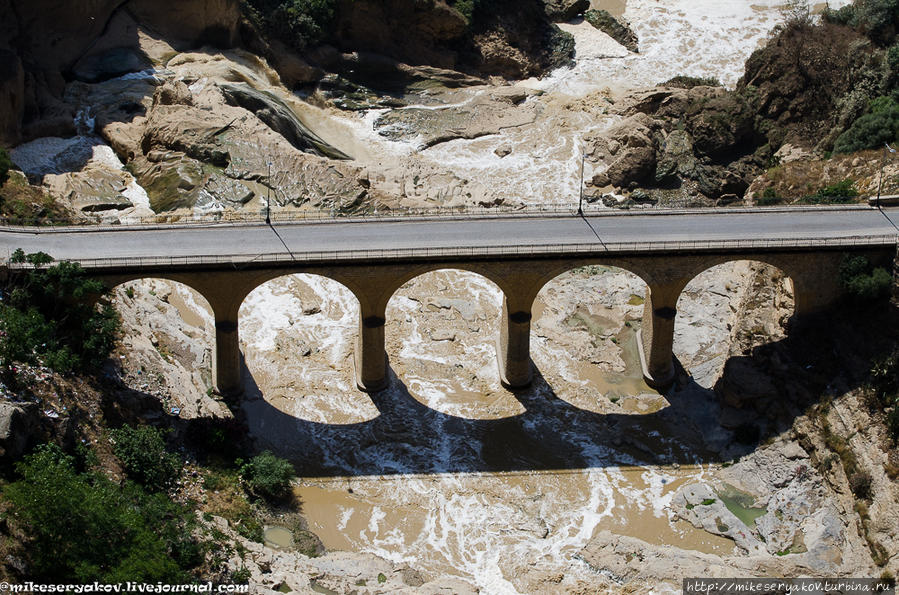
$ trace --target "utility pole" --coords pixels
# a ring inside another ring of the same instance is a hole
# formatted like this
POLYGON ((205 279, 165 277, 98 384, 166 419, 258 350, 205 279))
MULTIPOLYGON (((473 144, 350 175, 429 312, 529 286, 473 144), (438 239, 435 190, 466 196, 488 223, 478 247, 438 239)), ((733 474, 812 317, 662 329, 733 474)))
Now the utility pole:
POLYGON ((883 179, 883 173, 885 162, 887 155, 887 151, 890 153, 896 153, 896 150, 889 146, 889 144, 885 142, 884 145, 885 147, 881 162, 879 180, 877 195, 876 200, 876 205, 879 210, 880 206, 880 201, 881 191, 883 179))

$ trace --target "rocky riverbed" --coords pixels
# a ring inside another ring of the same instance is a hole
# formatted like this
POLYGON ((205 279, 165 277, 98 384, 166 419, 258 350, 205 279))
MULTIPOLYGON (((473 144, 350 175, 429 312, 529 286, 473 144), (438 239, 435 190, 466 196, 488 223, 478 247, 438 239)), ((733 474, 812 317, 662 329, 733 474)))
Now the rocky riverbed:
MULTIPOLYGON (((813 425, 788 408, 771 407, 781 393, 767 374, 739 361, 747 349, 781 340, 792 305, 790 284, 776 270, 750 263, 718 266, 695 279, 681 299, 674 349, 686 372, 674 390, 661 396, 642 383, 633 342, 642 314, 643 281, 623 271, 591 267, 565 274, 547 285, 538 298, 532 334, 533 357, 538 373, 534 388, 513 393, 500 387, 493 344, 500 305, 499 290, 475 275, 452 271, 429 273, 405 285, 390 301, 387 332, 392 378, 389 389, 369 396, 353 386, 351 358, 358 306, 349 291, 315 275, 290 276, 264 284, 246 299, 240 319, 248 376, 240 411, 257 443, 295 461, 302 476, 295 489, 309 526, 331 550, 365 553, 309 560, 294 552, 275 553, 254 544, 236 565, 246 565, 259 584, 303 590, 315 584, 344 593, 349 580, 362 580, 372 593, 426 585, 419 592, 480 590, 492 593, 582 592, 598 588, 678 588, 681 576, 874 575, 875 571, 849 494, 837 478, 822 476, 813 425), (392 582, 377 584, 371 565, 392 582)), ((150 337, 146 349, 129 349, 129 383, 158 377, 160 398, 166 399, 201 362, 211 340, 210 318, 185 288, 165 288, 157 281, 150 291, 118 292, 135 336, 150 337)), ((896 490, 894 483, 878 479, 877 540, 894 541, 895 499, 881 502, 896 490)), ((202 393, 202 372, 179 404, 183 415, 213 415, 222 404, 202 393)), ((836 398, 830 416, 852 411, 854 396, 836 398)), ((863 447, 878 437, 857 438, 863 447)))
MULTIPOLYGON (((661 395, 643 383, 635 348, 646 286, 636 276, 595 266, 566 273, 545 286, 535 305, 531 342, 537 380, 531 389, 513 392, 501 388, 494 359, 502 294, 488 280, 459 271, 439 271, 416 278, 393 295, 386 317, 391 386, 371 396, 358 391, 353 382, 352 353, 359 307, 349 290, 318 276, 289 276, 267 283, 247 297, 239 318, 246 369, 245 397, 230 408, 209 391, 213 322, 202 298, 183 287, 155 279, 118 287, 115 296, 126 329, 118 356, 125 385, 160 402, 167 414, 190 419, 235 416, 246 422, 256 445, 292 459, 301 475, 294 489, 307 523, 331 552, 318 558, 245 541, 223 524, 220 529, 239 544, 229 565, 248 569, 253 582, 271 591, 389 593, 559 593, 675 591, 686 576, 875 576, 877 546, 887 553, 884 568, 897 573, 897 483, 884 472, 886 439, 867 416, 850 377, 829 378, 824 364, 795 357, 789 350, 790 283, 778 271, 742 261, 709 270, 691 283, 679 302, 674 351, 683 370, 674 389, 661 395), (871 477, 871 504, 859 501, 828 444, 821 422, 839 431, 871 477)), ((55 132, 14 148, 14 163, 80 215, 127 223, 162 212, 168 217, 259 215, 269 199, 277 217, 312 211, 338 214, 415 207, 573 207, 585 182, 591 210, 618 203, 634 175, 695 174, 682 199, 729 184, 716 170, 697 173, 692 137, 659 124, 673 104, 722 96, 719 88, 638 91, 679 75, 716 77, 727 87, 737 82, 745 58, 780 18, 778 2, 629 1, 592 3, 628 21, 639 42, 636 54, 579 18, 560 26, 576 39, 576 63, 537 80, 499 81, 404 66, 421 84, 403 97, 380 97, 366 110, 323 93, 293 94, 284 70, 245 50, 177 47, 136 25, 133 30, 145 60, 135 72, 66 86, 67 111, 55 132)), ((307 72, 293 62, 292 82, 307 72)))

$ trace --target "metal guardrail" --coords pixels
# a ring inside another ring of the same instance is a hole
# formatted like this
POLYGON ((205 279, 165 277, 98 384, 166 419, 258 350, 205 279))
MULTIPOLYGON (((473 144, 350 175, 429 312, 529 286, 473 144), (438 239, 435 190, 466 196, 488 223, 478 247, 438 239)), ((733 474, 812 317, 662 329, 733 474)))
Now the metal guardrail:
MULTIPOLYGON (((125 257, 72 260, 87 269, 172 267, 198 265, 228 265, 243 267, 264 263, 285 263, 308 264, 338 261, 363 262, 393 260, 419 260, 437 258, 465 258, 499 256, 525 256, 555 254, 562 256, 572 254, 617 254, 730 250, 756 250, 874 246, 896 246, 899 236, 887 235, 820 238, 671 241, 649 242, 607 242, 603 244, 532 244, 512 246, 408 248, 316 251, 293 254, 285 252, 255 255, 178 256, 172 257, 125 257)), ((8 263, 9 268, 32 268, 29 263, 8 263)))
MULTIPOLYGON (((397 208, 379 211, 346 213, 330 210, 273 211, 270 218, 273 223, 346 223, 360 221, 401 221, 407 219, 445 219, 566 216, 574 216, 578 214, 577 208, 569 205, 545 205, 534 207, 472 207, 397 208)), ((71 225, 45 225, 39 226, 19 224, 0 219, 0 230, 39 233, 82 231, 120 231, 173 226, 194 227, 228 225, 252 225, 265 223, 265 215, 255 212, 231 212, 222 214, 184 216, 172 214, 161 214, 149 217, 131 218, 122 223, 87 222, 71 225)), ((649 204, 618 208, 584 206, 584 215, 591 217, 606 217, 648 215, 762 213, 781 212, 867 210, 872 210, 871 206, 861 204, 843 205, 784 205, 768 207, 747 207, 743 205, 720 207, 658 207, 649 204)))

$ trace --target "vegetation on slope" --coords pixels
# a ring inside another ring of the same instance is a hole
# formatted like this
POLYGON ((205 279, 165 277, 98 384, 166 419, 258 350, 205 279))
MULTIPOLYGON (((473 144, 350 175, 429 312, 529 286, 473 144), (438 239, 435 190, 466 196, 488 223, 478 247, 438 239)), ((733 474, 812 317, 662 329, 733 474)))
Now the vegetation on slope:
POLYGON ((17 249, 10 258, 11 264, 30 264, 33 268, 11 269, 2 289, 3 300, 0 306, 0 366, 7 375, 16 362, 35 364, 41 363, 59 372, 78 371, 88 373, 96 372, 112 350, 119 327, 118 316, 110 303, 102 298, 105 289, 101 282, 88 278, 78 263, 63 262, 47 267, 54 259, 45 253, 26 254, 17 249), (96 307, 93 300, 102 297, 96 307))
POLYGON ((63 223, 68 222, 70 218, 65 209, 40 187, 31 185, 21 173, 12 172, 13 165, 10 156, 4 148, 0 147, 0 220, 15 224, 33 225, 51 223, 63 223))

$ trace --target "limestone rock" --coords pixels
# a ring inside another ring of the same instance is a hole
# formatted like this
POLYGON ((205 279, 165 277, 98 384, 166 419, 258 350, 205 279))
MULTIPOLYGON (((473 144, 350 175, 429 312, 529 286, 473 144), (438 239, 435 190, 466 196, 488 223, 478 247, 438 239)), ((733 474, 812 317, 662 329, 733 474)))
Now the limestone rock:
POLYGON ((752 533, 749 528, 726 507, 712 488, 706 483, 689 484, 677 492, 671 505, 678 515, 692 524, 709 532, 731 538, 742 549, 747 552, 756 552, 762 549, 762 544, 752 533))
POLYGON ((554 22, 566 22, 573 19, 586 11, 590 8, 590 4, 589 0, 544 0, 544 7, 547 17, 554 22))
POLYGON ((427 147, 458 138, 470 139, 497 133, 502 129, 524 125, 533 122, 536 116, 536 107, 523 102, 523 98, 534 92, 511 88, 504 88, 488 95, 479 97, 463 107, 454 109, 435 109, 413 108, 392 111, 380 116, 373 125, 380 135, 393 140, 419 138, 422 146, 427 147), (514 108, 509 107, 517 101, 520 105, 514 108))
POLYGON ((237 44, 241 17, 241 12, 238 0, 188 0, 172 4, 159 2, 155 0, 132 0, 128 5, 128 9, 138 22, 144 24, 166 39, 183 42, 187 45, 196 46, 207 44, 223 47, 231 47, 237 44))
POLYGON ((350 159, 350 157, 338 149, 328 144, 301 122, 294 112, 283 102, 272 94, 257 90, 247 85, 224 84, 220 87, 226 99, 230 104, 239 106, 251 111, 262 121, 285 138, 296 148, 300 150, 335 159, 350 159))
POLYGON ((657 165, 655 177, 656 182, 662 184, 673 182, 680 176, 691 178, 696 176, 698 163, 693 151, 692 138, 689 133, 683 130, 673 130, 662 143, 660 149, 660 154, 657 165))
POLYGON ((271 40, 271 52, 273 65, 280 76, 282 82, 289 87, 314 82, 320 79, 324 74, 323 70, 310 64, 279 40, 271 40))
POLYGON ((183 81, 169 81, 158 87, 154 91, 152 103, 154 107, 160 105, 193 105, 193 99, 191 91, 183 81))
POLYGON ((640 183, 650 180, 655 171, 656 163, 656 154, 654 149, 650 147, 640 147, 627 150, 611 164, 606 172, 611 183, 618 187, 626 187, 632 183, 640 183))
POLYGON ((336 28, 336 35, 341 46, 366 51, 377 51, 409 64, 426 64, 446 68, 454 68, 456 61, 456 53, 448 49, 445 44, 462 36, 468 26, 465 17, 442 0, 426 2, 411 2, 407 0, 341 0, 338 12, 339 16, 336 28))
POLYGON ((39 412, 36 404, 32 403, 15 404, 4 401, 0 403, 0 456, 8 461, 16 460, 25 453, 32 440, 39 422, 38 416, 39 412))
POLYGON ((585 12, 585 20, 598 29, 604 32, 630 51, 638 53, 638 40, 636 35, 629 25, 612 16, 608 11, 591 9, 585 12))
POLYGON ((749 358, 741 357, 733 357, 727 361, 724 372, 715 387, 716 392, 722 395, 725 401, 733 406, 740 407, 755 400, 775 397, 780 393, 771 378, 751 362, 749 358))
POLYGON ((90 83, 98 82, 114 78, 128 73, 137 72, 151 66, 150 62, 135 49, 130 47, 116 47, 101 53, 93 54, 82 59, 73 67, 73 74, 78 80, 90 83))

